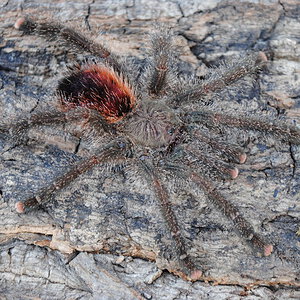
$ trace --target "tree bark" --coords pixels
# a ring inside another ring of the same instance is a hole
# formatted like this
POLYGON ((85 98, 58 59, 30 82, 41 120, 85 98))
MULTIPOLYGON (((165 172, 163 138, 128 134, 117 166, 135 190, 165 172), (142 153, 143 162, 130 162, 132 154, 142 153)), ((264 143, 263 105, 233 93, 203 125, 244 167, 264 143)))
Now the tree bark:
MULTIPOLYGON (((187 191, 168 185, 174 210, 184 235, 189 244, 189 251, 204 271, 204 279, 193 283, 185 281, 172 273, 176 263, 170 258, 160 255, 162 249, 171 243, 168 230, 162 217, 153 191, 144 178, 131 178, 119 173, 105 173, 99 168, 95 168, 61 191, 39 210, 20 215, 15 212, 14 205, 59 175, 71 164, 79 160, 80 149, 84 148, 83 141, 67 134, 61 129, 39 128, 31 131, 27 144, 7 148, 7 142, 1 137, 0 185, 0 299, 230 299, 289 299, 300 299, 300 213, 299 194, 300 188, 299 147, 282 143, 272 138, 250 133, 246 141, 248 158, 246 164, 240 166, 240 175, 236 180, 222 184, 220 188, 229 200, 236 204, 259 233, 268 237, 275 246, 275 252, 270 257, 257 257, 235 232, 231 223, 215 208, 209 204, 201 191, 187 191)), ((280 116, 284 115, 288 122, 300 123, 300 46, 300 6, 297 0, 248 2, 206 1, 133 1, 42 1, 8 0, 0 5, 1 36, 0 41, 0 118, 13 119, 51 104, 57 81, 64 75, 65 66, 83 57, 77 50, 67 51, 62 45, 34 36, 23 36, 12 27, 18 17, 26 15, 38 16, 42 20, 52 18, 74 26, 83 27, 95 33, 95 38, 102 40, 116 53, 142 63, 146 56, 147 36, 157 19, 172 26, 176 35, 175 41, 178 51, 180 73, 204 76, 210 66, 214 66, 221 60, 250 51, 263 51, 269 58, 268 66, 257 75, 254 85, 246 81, 226 93, 232 112, 241 107, 252 113, 267 111, 280 116)))

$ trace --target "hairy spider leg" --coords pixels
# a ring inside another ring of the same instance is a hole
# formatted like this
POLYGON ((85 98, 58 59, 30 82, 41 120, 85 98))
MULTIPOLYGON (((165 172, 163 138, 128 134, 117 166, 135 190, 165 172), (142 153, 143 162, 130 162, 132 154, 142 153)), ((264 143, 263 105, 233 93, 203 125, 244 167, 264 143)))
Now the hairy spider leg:
POLYGON ((153 188, 160 202, 161 210, 172 236, 175 242, 175 249, 177 253, 179 260, 183 270, 182 270, 178 271, 181 275, 185 277, 187 273, 189 280, 193 281, 197 280, 202 276, 202 272, 198 269, 196 267, 187 253, 186 247, 179 227, 178 222, 172 208, 172 205, 169 199, 169 196, 165 187, 161 183, 156 173, 155 168, 146 162, 140 161, 140 164, 143 169, 149 176, 149 182, 153 188), (182 271, 184 271, 183 275, 182 271))
POLYGON ((25 117, 21 117, 17 120, 11 123, 0 122, 0 131, 6 134, 11 136, 11 141, 14 146, 22 144, 26 142, 27 138, 27 134, 29 129, 41 126, 45 126, 54 125, 54 126, 61 125, 71 122, 80 122, 81 124, 83 120, 85 124, 89 123, 93 128, 95 134, 100 133, 104 130, 106 132, 111 134, 115 133, 115 129, 102 118, 100 114, 96 111, 91 109, 81 108, 74 108, 74 109, 64 112, 56 110, 50 111, 42 111, 36 112, 30 115, 25 117))
POLYGON ((114 68, 115 71, 121 72, 123 68, 119 62, 117 56, 107 49, 104 45, 94 42, 83 34, 71 28, 67 27, 55 22, 37 22, 31 18, 27 17, 22 17, 17 20, 15 24, 15 28, 22 31, 26 34, 34 34, 43 36, 51 40, 62 40, 71 46, 74 46, 79 49, 83 51, 87 51, 94 56, 103 59, 107 63, 114 68))
POLYGON ((247 156, 244 152, 244 150, 239 147, 235 145, 228 144, 222 141, 222 142, 218 141, 211 137, 208 137, 205 133, 198 129, 192 131, 191 135, 195 137, 198 140, 210 146, 210 150, 216 153, 221 153, 227 158, 231 161, 235 162, 236 163, 241 163, 241 164, 245 162, 247 158, 247 156))
POLYGON ((148 90, 150 95, 159 95, 165 92, 169 85, 168 81, 172 80, 172 73, 174 73, 174 53, 172 40, 172 36, 169 29, 162 26, 163 27, 153 33, 150 40, 151 41, 150 58, 150 75, 148 81, 148 90))
POLYGON ((34 208, 46 202, 52 194, 60 190, 68 185, 81 175, 91 169, 96 165, 101 164, 111 163, 117 159, 119 164, 121 160, 125 161, 128 154, 129 144, 122 140, 114 140, 107 145, 99 149, 93 154, 87 158, 80 161, 73 166, 72 166, 70 170, 64 174, 58 177, 49 185, 43 188, 39 191, 32 197, 29 198, 24 201, 17 202, 15 207, 18 213, 24 213, 29 208, 34 208))
POLYGON ((245 238, 256 251, 265 256, 269 256, 273 250, 273 245, 269 244, 264 238, 257 234, 250 223, 240 214, 239 209, 235 206, 229 201, 225 199, 221 193, 219 193, 211 181, 205 176, 203 176, 189 169, 182 165, 176 165, 166 162, 163 167, 174 172, 181 177, 185 174, 189 178, 206 193, 210 202, 214 204, 227 218, 233 222, 241 236, 245 238))
POLYGON ((220 125, 242 129, 259 131, 265 133, 270 134, 284 141, 293 143, 294 144, 300 144, 300 130, 295 126, 286 124, 278 120, 274 121, 263 120, 255 117, 241 116, 235 116, 231 114, 227 113, 219 113, 208 110, 201 111, 196 111, 191 113, 187 113, 187 120, 191 122, 197 122, 208 125, 213 125, 217 126, 220 125))
POLYGON ((213 69, 214 73, 200 83, 186 89, 182 91, 176 95, 170 100, 176 104, 179 104, 187 102, 196 102, 200 101, 207 95, 211 93, 217 92, 232 84, 236 82, 240 79, 246 76, 254 73, 258 71, 264 64, 268 60, 263 52, 256 53, 250 54, 242 58, 234 60, 229 63, 221 65, 217 68, 213 69))
POLYGON ((203 173, 207 173, 207 169, 209 174, 213 174, 213 176, 216 176, 225 179, 235 179, 238 175, 239 172, 237 167, 236 167, 230 163, 225 162, 212 155, 209 155, 197 149, 191 148, 193 147, 186 146, 186 151, 187 149, 186 155, 190 158, 192 158, 192 164, 196 165, 200 164, 203 169, 203 173))
POLYGON ((236 226, 241 235, 246 238, 246 239, 254 248, 259 250, 259 252, 265 256, 269 256, 273 250, 273 246, 270 244, 264 241, 264 239, 255 232, 252 226, 240 213, 237 207, 236 207, 222 196, 216 189, 210 181, 203 177, 193 172, 190 174, 190 178, 204 190, 207 194, 212 203, 218 207, 236 226))

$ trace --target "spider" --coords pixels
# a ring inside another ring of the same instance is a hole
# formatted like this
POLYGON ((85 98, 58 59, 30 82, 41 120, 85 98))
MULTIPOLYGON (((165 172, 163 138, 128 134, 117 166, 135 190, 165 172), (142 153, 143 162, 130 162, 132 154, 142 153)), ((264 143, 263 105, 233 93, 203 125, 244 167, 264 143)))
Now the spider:
POLYGON ((58 83, 56 92, 57 106, 45 111, 36 112, 9 123, 1 122, 0 129, 16 144, 24 143, 28 129, 40 126, 61 126, 67 123, 80 123, 83 138, 90 138, 93 142, 80 161, 72 165, 66 172, 49 183, 32 196, 16 203, 16 212, 21 213, 42 206, 51 196, 70 184, 81 175, 97 165, 111 168, 118 166, 124 169, 133 165, 145 177, 152 188, 160 204, 161 210, 172 237, 179 267, 174 273, 192 281, 200 279, 203 275, 201 267, 197 266, 189 254, 169 198, 168 190, 163 182, 164 177, 172 176, 180 181, 193 183, 206 194, 208 200, 216 206, 232 222, 239 233, 255 251, 264 256, 269 256, 273 251, 273 245, 254 230, 251 224, 243 217, 238 208, 222 195, 217 186, 218 180, 235 179, 238 175, 237 165, 245 162, 247 157, 242 147, 219 136, 224 128, 234 128, 243 132, 251 130, 275 137, 285 142, 300 144, 300 131, 297 127, 272 118, 232 113, 218 107, 212 99, 220 92, 248 75, 254 74, 264 66, 267 59, 263 52, 251 53, 215 68, 204 80, 187 78, 178 75, 176 68, 176 54, 172 41, 171 30, 163 26, 151 35, 151 49, 147 64, 140 71, 128 62, 123 60, 100 43, 95 42, 85 35, 73 29, 54 22, 41 22, 29 17, 22 17, 16 21, 15 28, 26 34, 37 34, 49 40, 64 41, 67 45, 90 55, 84 62, 75 64, 58 83), (186 105, 191 103, 195 110, 191 112, 186 105))

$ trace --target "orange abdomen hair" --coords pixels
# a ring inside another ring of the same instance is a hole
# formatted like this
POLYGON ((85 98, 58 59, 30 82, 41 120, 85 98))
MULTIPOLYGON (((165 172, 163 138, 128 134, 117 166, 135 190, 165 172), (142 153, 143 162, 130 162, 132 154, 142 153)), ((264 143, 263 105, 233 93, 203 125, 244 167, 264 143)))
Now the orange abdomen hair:
POLYGON ((132 109, 135 104, 136 99, 133 91, 127 82, 113 70, 103 65, 91 64, 93 65, 87 65, 73 72, 68 76, 64 78, 60 81, 57 89, 61 103, 64 109, 70 109, 78 107, 93 109, 99 112, 102 117, 109 123, 114 123, 124 118, 132 109))

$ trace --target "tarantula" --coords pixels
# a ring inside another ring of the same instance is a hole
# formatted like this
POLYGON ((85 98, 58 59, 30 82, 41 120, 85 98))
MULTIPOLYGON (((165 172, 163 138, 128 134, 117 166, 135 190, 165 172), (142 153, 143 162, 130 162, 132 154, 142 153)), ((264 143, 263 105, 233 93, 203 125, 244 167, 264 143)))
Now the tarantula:
POLYGON ((203 80, 193 80, 179 77, 175 65, 175 51, 172 42, 170 30, 164 27, 152 34, 150 59, 141 74, 102 44, 94 42, 83 34, 55 22, 39 22, 27 17, 16 20, 15 27, 26 34, 37 34, 49 40, 60 40, 93 57, 82 63, 76 64, 58 83, 56 94, 58 105, 50 111, 36 112, 10 123, 2 121, 0 129, 8 134, 15 143, 22 143, 27 132, 32 127, 81 122, 82 132, 89 132, 89 138, 97 140, 97 146, 89 149, 85 158, 71 166, 69 170, 41 189, 31 197, 15 204, 17 212, 22 213, 42 205, 53 194, 65 187, 82 174, 97 165, 121 166, 125 168, 133 164, 143 172, 154 191, 160 203, 161 210, 172 236, 180 267, 177 274, 194 281, 202 277, 202 271, 194 263, 189 255, 169 199, 168 192, 161 179, 162 174, 171 174, 175 177, 192 182, 203 190, 209 200, 231 220, 240 234, 257 251, 266 257, 272 253, 273 245, 255 232, 252 226, 241 214, 238 208, 228 201, 218 189, 214 182, 216 178, 227 179, 238 177, 237 165, 245 162, 247 156, 241 147, 218 138, 218 129, 225 127, 256 131, 274 136, 286 142, 300 145, 300 130, 293 126, 277 120, 226 112, 213 105, 211 96, 247 75, 255 73, 265 64, 266 56, 262 52, 252 53, 222 65, 214 70, 203 80), (197 110, 192 112, 184 106, 188 103, 193 103, 197 110))

